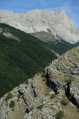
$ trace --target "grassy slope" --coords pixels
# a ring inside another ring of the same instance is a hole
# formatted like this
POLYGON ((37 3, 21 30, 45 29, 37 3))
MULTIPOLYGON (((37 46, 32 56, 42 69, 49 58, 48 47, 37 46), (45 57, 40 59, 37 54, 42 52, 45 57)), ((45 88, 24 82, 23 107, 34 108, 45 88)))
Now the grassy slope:
POLYGON ((4 33, 5 31, 9 32, 20 39, 20 42, 11 38, 7 38, 1 34, 0 35, 0 97, 4 95, 6 93, 11 90, 15 87, 21 83, 22 83, 28 79, 29 78, 30 78, 36 73, 40 71, 50 62, 56 58, 56 56, 51 52, 50 51, 47 45, 43 42, 32 36, 14 28, 4 24, 0 24, 0 28, 2 28, 4 33))

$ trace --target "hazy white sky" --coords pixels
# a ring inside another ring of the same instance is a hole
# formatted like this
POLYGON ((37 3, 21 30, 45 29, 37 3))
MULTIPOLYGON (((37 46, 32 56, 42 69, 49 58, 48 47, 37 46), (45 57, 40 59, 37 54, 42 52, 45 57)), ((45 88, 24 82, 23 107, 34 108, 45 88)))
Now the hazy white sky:
POLYGON ((76 26, 79 27, 79 0, 0 0, 0 10, 11 10, 15 12, 25 12, 36 9, 51 10, 55 10, 64 9, 64 10, 72 20, 74 20, 76 26))

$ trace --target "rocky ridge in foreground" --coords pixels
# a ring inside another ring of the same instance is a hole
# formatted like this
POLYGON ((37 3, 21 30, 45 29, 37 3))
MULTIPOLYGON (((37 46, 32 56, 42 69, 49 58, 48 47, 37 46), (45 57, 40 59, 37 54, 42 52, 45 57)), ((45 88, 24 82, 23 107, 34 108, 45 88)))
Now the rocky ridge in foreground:
POLYGON ((0 99, 0 119, 23 119, 68 119, 72 118, 73 119, 77 119, 79 118, 79 114, 78 110, 79 106, 79 67, 79 54, 78 56, 79 51, 79 47, 78 47, 69 51, 62 56, 61 56, 56 60, 53 61, 50 65, 46 67, 45 72, 45 74, 41 73, 35 75, 33 78, 27 80, 29 81, 17 87, 9 93, 0 99), (46 84, 47 80, 47 73, 49 74, 48 79, 49 84, 46 84), (12 105, 12 101, 16 103, 12 105))

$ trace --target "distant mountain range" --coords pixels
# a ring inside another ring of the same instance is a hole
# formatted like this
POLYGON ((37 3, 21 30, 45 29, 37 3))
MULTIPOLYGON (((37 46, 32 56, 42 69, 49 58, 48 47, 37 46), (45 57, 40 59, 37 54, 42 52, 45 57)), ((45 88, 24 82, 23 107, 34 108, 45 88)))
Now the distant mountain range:
MULTIPOLYGON (((28 33, 31 33, 42 32, 42 31, 47 33, 51 32, 49 33, 54 36, 54 37, 58 39, 57 35, 58 36, 62 37, 62 39, 73 44, 74 43, 78 42, 79 40, 79 29, 75 26, 73 21, 68 17, 64 11, 64 10, 55 11, 45 10, 37 10, 36 8, 36 10, 25 13, 13 13, 12 11, 8 11, 4 10, 5 11, 0 11, 0 23, 4 23, 8 24, 12 26, 28 33)), ((49 40, 51 40, 50 37, 49 40)))

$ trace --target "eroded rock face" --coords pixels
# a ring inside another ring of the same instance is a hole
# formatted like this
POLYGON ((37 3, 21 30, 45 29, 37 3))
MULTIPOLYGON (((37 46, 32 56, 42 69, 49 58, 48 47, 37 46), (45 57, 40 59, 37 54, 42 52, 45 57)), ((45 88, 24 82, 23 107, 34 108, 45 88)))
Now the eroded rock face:
POLYGON ((12 38, 19 41, 21 40, 12 34, 8 32, 5 32, 2 34, 8 38, 12 38))
POLYGON ((31 11, 27 13, 14 13, 10 11, 0 11, 0 23, 5 23, 20 29, 21 30, 22 30, 28 33, 34 33, 43 31, 45 32, 49 32, 55 36, 55 38, 58 34, 60 36, 65 40, 71 43, 75 43, 75 42, 79 41, 79 29, 75 27, 74 22, 68 17, 64 11, 65 10, 54 11, 46 10, 48 11, 44 10, 33 10, 35 11, 31 11))
MULTIPOLYGON (((7 95, 5 95, 2 99, 1 97, 0 104, 0 119, 6 118, 7 119, 35 119, 55 119, 55 116, 58 111, 58 110, 62 110, 62 108, 59 101, 59 103, 56 103, 57 99, 55 98, 56 101, 52 102, 52 100, 50 98, 51 93, 55 94, 54 93, 54 92, 47 87, 45 83, 41 77, 41 75, 36 75, 33 79, 30 79, 28 80, 28 84, 25 84, 25 83, 14 89, 11 93, 13 94, 13 98, 8 100, 8 101, 5 100, 7 95), (13 112, 12 110, 9 106, 11 101, 15 101, 15 107, 13 112), (18 97, 19 94, 19 99, 18 97)), ((61 97, 63 98, 62 95, 61 97)))
POLYGON ((78 56, 79 51, 79 47, 75 48, 70 51, 69 51, 62 56, 61 56, 51 64, 47 68, 49 71, 51 75, 50 81, 52 85, 53 82, 54 91, 57 86, 57 90, 58 89, 61 87, 65 87, 66 91, 66 95, 68 96, 69 100, 79 108, 79 59, 78 61, 79 55, 78 56))
POLYGON ((79 80, 78 79, 73 81, 72 80, 70 87, 70 93, 71 99, 75 105, 79 108, 79 80))

